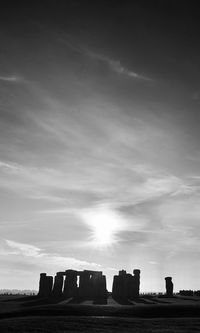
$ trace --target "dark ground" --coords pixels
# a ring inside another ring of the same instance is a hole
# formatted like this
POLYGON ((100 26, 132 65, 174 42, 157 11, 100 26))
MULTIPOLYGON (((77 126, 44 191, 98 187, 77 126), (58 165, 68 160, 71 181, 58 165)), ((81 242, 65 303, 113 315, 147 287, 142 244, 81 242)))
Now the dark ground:
POLYGON ((193 333, 200 332, 200 319, 194 318, 173 318, 168 319, 164 318, 156 319, 145 319, 117 317, 92 317, 54 316, 48 317, 50 316, 41 317, 37 316, 35 317, 24 317, 8 319, 4 319, 0 321, 0 329, 1 333, 20 332, 18 333, 41 332, 53 332, 57 333, 64 332, 86 332, 84 333, 93 332, 104 332, 108 333, 113 332, 127 333, 131 332, 136 333, 156 333, 160 332, 164 333, 173 332, 181 333, 184 332, 193 333))
POLYGON ((158 297, 143 297, 137 302, 117 302, 110 297, 106 305, 96 304, 94 305, 92 301, 77 301, 58 299, 39 299, 36 297, 20 297, 8 296, 6 297, 0 296, 0 333, 19 332, 21 333, 38 332, 125 332, 143 333, 149 332, 154 333, 162 332, 166 333, 171 332, 186 332, 191 333, 196 332, 200 332, 200 297, 176 297, 172 298, 158 297))

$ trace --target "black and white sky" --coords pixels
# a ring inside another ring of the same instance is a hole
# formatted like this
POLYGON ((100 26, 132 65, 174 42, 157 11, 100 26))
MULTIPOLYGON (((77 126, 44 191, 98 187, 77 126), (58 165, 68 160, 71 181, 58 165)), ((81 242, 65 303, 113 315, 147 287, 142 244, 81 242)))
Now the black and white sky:
POLYGON ((51 275, 69 268, 103 270, 107 277, 109 290, 114 273, 123 268, 130 272, 135 268, 141 269, 141 290, 164 290, 164 276, 173 276, 175 289, 199 289, 200 273, 200 116, 200 68, 199 15, 194 1, 153 0, 149 1, 100 1, 78 0, 50 1, 2 2, 0 14, 0 268, 0 288, 38 288, 39 273, 44 271, 51 275))

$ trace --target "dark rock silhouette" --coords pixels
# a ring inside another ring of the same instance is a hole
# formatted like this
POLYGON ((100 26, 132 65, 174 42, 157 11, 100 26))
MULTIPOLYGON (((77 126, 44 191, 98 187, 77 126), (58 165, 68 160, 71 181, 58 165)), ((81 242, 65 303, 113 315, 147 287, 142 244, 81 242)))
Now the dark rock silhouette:
POLYGON ((69 269, 65 271, 65 275, 64 288, 63 293, 66 298, 75 297, 77 297, 78 292, 77 281, 77 271, 69 269))
POLYGON ((42 297, 48 297, 50 296, 52 292, 53 282, 53 277, 51 276, 47 276, 46 273, 41 273, 40 276, 39 288, 39 292, 38 295, 42 297))
POLYGON ((85 271, 77 271, 69 269, 64 272, 58 272, 54 279, 54 285, 53 282, 53 277, 46 276, 46 273, 41 273, 40 276, 39 290, 38 297, 60 297, 77 299, 91 299, 98 303, 107 303, 106 277, 99 271, 83 270, 85 271))
POLYGON ((102 304, 107 298, 106 280, 106 276, 99 273, 93 276, 91 280, 92 280, 93 299, 97 302, 100 301, 102 304))
POLYGON ((138 298, 139 297, 140 283, 140 271, 139 269, 135 269, 133 272, 134 274, 133 279, 134 277, 134 298, 138 298))
POLYGON ((86 271, 86 270, 80 273, 79 283, 78 296, 81 298, 91 298, 92 294, 92 289, 91 276, 90 271, 86 271))
POLYGON ((172 277, 165 277, 166 285, 166 296, 169 297, 173 297, 173 286, 172 277))
POLYGON ((62 272, 58 272, 55 277, 54 279, 54 283, 52 293, 52 295, 57 297, 58 296, 62 296, 63 286, 63 277, 64 273, 62 272))
POLYGON ((119 274, 114 276, 113 281, 112 294, 113 298, 118 299, 128 299, 132 300, 137 299, 139 298, 140 278, 140 270, 137 269, 133 271, 133 274, 135 275, 127 274, 125 270, 123 270, 119 271, 119 274))
MULTIPOLYGON (((55 300, 63 299, 68 299, 68 302, 81 302, 84 300, 93 300, 94 303, 99 304, 103 304, 107 303, 108 292, 106 286, 106 278, 101 271, 86 270, 80 271, 69 269, 62 272, 57 272, 54 281, 52 276, 47 276, 46 272, 40 274, 39 288, 38 297, 51 302, 49 303, 55 303, 55 300)), ((116 301, 122 304, 132 304, 131 301, 142 302, 142 298, 140 298, 140 269, 134 269, 132 274, 128 273, 124 270, 119 271, 119 273, 113 277, 112 296, 116 301)), ((173 297, 173 286, 172 277, 165 277, 166 287, 166 295, 162 297, 173 297)), ((193 292, 192 290, 181 290, 178 294, 185 296, 200 295, 200 291, 193 292)))

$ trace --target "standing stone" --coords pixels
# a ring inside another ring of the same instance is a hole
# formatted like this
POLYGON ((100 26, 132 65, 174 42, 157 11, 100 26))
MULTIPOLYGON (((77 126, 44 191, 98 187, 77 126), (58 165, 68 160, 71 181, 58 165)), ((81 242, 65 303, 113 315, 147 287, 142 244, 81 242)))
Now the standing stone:
POLYGON ((166 287, 166 296, 169 297, 173 297, 173 286, 172 277, 165 277, 166 287))
POLYGON ((122 274, 120 275, 115 275, 113 281, 113 283, 112 294, 114 298, 119 299, 123 298, 124 289, 123 285, 124 285, 123 277, 122 274))
POLYGON ((115 275, 113 279, 112 296, 117 299, 136 299, 139 297, 140 281, 140 270, 136 269, 133 271, 134 275, 134 276, 130 274, 127 274, 125 270, 123 270, 119 271, 119 276, 115 275))
POLYGON ((90 278, 91 294, 91 298, 94 299, 96 298, 99 293, 99 285, 100 281, 99 283, 101 276, 102 278, 102 272, 93 272, 90 278))
POLYGON ((92 286, 91 275, 89 271, 84 271, 80 273, 79 288, 79 297, 85 299, 89 299, 91 298, 92 290, 92 286))
POLYGON ((140 284, 140 270, 138 269, 134 269, 133 271, 134 277, 133 275, 134 281, 133 294, 134 298, 137 298, 135 299, 139 298, 140 284))
POLYGON ((47 297, 51 296, 53 284, 53 277, 51 276, 47 276, 46 278, 45 293, 45 297, 47 297))
POLYGON ((100 297, 103 299, 107 300, 107 291, 106 280, 106 276, 104 275, 102 275, 100 279, 101 279, 100 284, 100 297))
POLYGON ((112 294, 113 298, 117 298, 118 294, 118 276, 116 275, 114 275, 113 279, 112 290, 112 294))
POLYGON ((39 291, 38 296, 43 296, 44 294, 45 287, 46 273, 41 273, 40 276, 39 287, 39 291))
POLYGON ((66 298, 75 297, 77 297, 78 288, 77 287, 77 271, 73 270, 66 270, 65 272, 65 276, 64 289, 63 293, 66 298))
POLYGON ((40 276, 39 287, 39 291, 38 296, 43 297, 49 297, 51 295, 53 283, 53 277, 51 276, 47 276, 46 273, 41 273, 40 276))
POLYGON ((126 274, 124 277, 123 288, 123 298, 126 299, 131 299, 131 293, 132 289, 131 291, 133 280, 132 278, 134 277, 130 274, 126 274))
POLYGON ((53 288, 52 295, 56 297, 62 296, 63 286, 63 274, 62 272, 58 272, 55 277, 54 281, 54 285, 53 288))
POLYGON ((129 287, 128 289, 129 293, 129 297, 127 297, 131 300, 134 300, 136 292, 135 289, 136 291, 135 282, 135 277, 131 275, 131 277, 129 279, 129 287))
POLYGON ((95 302, 105 302, 107 299, 106 279, 106 277, 98 272, 96 275, 92 277, 93 281, 93 298, 95 302))

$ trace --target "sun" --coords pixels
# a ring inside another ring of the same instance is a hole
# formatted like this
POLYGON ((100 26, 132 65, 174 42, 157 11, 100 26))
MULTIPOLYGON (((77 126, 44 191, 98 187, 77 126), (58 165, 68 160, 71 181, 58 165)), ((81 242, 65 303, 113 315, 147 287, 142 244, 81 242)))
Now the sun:
POLYGON ((93 208, 94 209, 88 209, 84 211, 82 216, 84 220, 91 230, 90 239, 93 246, 103 248, 108 247, 112 245, 117 242, 118 238, 117 237, 117 233, 121 230, 122 222, 120 216, 113 210, 103 205, 102 206, 93 208))
POLYGON ((105 246, 110 245, 114 242, 115 238, 115 226, 113 222, 106 216, 103 214, 98 215, 94 214, 93 219, 93 227, 92 234, 93 242, 98 246, 105 246))

